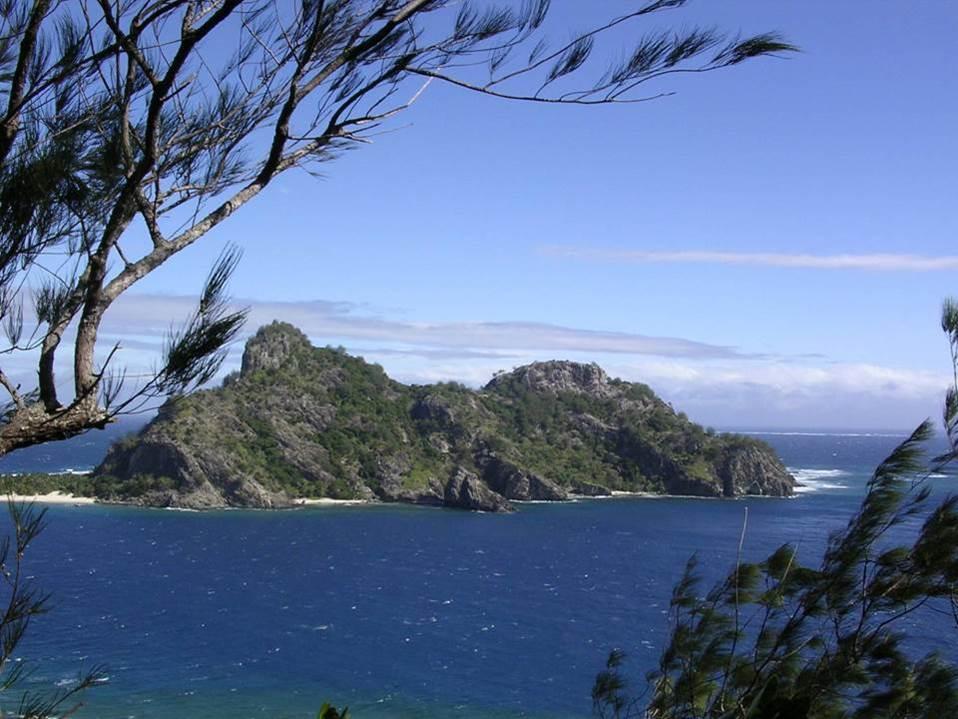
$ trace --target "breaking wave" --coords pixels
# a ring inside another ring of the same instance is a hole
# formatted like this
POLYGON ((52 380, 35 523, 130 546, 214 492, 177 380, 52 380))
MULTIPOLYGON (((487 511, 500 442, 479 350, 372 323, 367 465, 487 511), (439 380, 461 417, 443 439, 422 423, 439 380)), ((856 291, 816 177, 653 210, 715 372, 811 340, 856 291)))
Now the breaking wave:
POLYGON ((839 469, 820 469, 788 468, 789 472, 795 477, 800 486, 795 487, 795 493, 808 493, 826 490, 845 489, 848 485, 836 480, 842 477, 848 476, 849 472, 839 469))

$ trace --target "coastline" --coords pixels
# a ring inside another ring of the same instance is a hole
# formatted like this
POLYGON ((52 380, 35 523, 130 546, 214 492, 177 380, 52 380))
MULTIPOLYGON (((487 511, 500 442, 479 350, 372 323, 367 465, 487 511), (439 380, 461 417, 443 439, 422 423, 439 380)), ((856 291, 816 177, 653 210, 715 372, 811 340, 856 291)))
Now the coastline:
POLYGON ((97 499, 90 497, 78 496, 60 491, 54 491, 44 494, 7 494, 8 500, 16 502, 69 505, 91 505, 97 503, 97 499))
MULTIPOLYGON (((633 499, 668 499, 734 501, 749 499, 774 500, 784 499, 786 500, 798 498, 800 494, 812 493, 817 490, 813 488, 805 489, 805 485, 797 484, 793 495, 784 496, 753 494, 743 494, 730 497, 722 496, 714 496, 671 494, 642 491, 628 491, 612 490, 608 495, 587 495, 569 494, 569 501, 594 500, 633 499)), ((562 503, 564 500, 551 500, 546 503, 562 503)))
POLYGON ((362 499, 345 499, 323 498, 294 498, 292 501, 292 507, 324 506, 328 507, 335 506, 365 506, 382 503, 376 500, 362 499))
MULTIPOLYGON (((606 495, 590 495, 570 494, 566 500, 511 500, 516 504, 562 504, 587 500, 642 499, 715 499, 721 500, 734 499, 795 499, 804 494, 814 492, 814 488, 806 488, 800 486, 792 497, 769 497, 758 495, 746 495, 734 498, 660 494, 649 492, 635 492, 615 490, 606 495)), ((87 506, 97 504, 124 506, 142 506, 133 502, 103 501, 92 497, 80 496, 60 491, 54 491, 44 494, 7 494, 8 500, 15 502, 60 505, 87 506)), ((287 507, 278 507, 277 509, 352 507, 366 507, 385 504, 377 499, 353 499, 311 498, 300 497, 292 499, 287 507)), ((210 510, 221 509, 237 509, 232 507, 211 507, 210 510)), ((204 511, 194 509, 176 508, 185 511, 204 511)), ((169 507, 151 507, 158 509, 172 509, 169 507)), ((415 503, 407 503, 411 506, 420 506, 415 503)))

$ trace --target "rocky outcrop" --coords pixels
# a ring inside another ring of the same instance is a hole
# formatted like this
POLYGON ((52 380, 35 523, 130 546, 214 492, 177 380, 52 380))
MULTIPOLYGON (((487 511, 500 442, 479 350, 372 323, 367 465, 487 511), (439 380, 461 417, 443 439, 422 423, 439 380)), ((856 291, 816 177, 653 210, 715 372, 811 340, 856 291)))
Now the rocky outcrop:
POLYGON ((795 480, 775 457, 751 445, 730 447, 718 463, 717 473, 722 483, 723 496, 728 497, 747 495, 787 496, 792 494, 795 484, 795 480))
POLYGON ((471 510, 494 511, 511 511, 512 507, 502 495, 497 493, 485 484, 474 474, 460 467, 456 469, 445 489, 444 498, 445 502, 448 506, 471 510))
POLYGON ((260 329, 246 345, 241 371, 221 387, 169 402, 138 436, 116 443, 95 473, 96 492, 101 499, 175 507, 287 507, 300 497, 362 498, 507 512, 512 501, 560 501, 572 496, 603 496, 618 490, 716 497, 791 494, 794 482, 769 446, 749 438, 713 435, 675 411, 644 385, 609 378, 598 365, 559 361, 534 363, 497 376, 478 392, 456 384, 409 387, 391 380, 380 368, 333 348, 313 348, 299 329, 277 322, 260 329))
POLYGON ((267 488, 254 477, 245 477, 233 473, 229 456, 213 448, 185 446, 169 439, 154 436, 138 444, 130 451, 111 449, 104 462, 111 462, 111 473, 128 479, 134 485, 144 478, 149 483, 148 488, 138 495, 123 498, 142 505, 198 509, 228 507, 279 508, 291 506, 290 498, 284 490, 274 491, 267 488))
POLYGON ((568 492, 550 480, 531 472, 524 470, 494 454, 479 454, 475 461, 482 472, 482 478, 488 487, 506 499, 521 501, 560 501, 568 498, 568 492))
POLYGON ((507 384, 519 384, 534 392, 547 392, 555 394, 566 392, 582 393, 599 397, 608 396, 610 391, 609 377, 597 364, 587 364, 564 361, 549 361, 547 362, 536 362, 496 376, 486 385, 485 390, 493 391, 507 384))
POLYGON ((249 375, 258 371, 277 369, 285 364, 295 362, 299 354, 310 351, 311 347, 307 336, 291 325, 275 321, 261 330, 247 343, 242 357, 241 375, 249 375))
POLYGON ((573 480, 570 484, 569 488, 571 496, 589 497, 600 497, 609 496, 613 493, 608 488, 597 484, 579 480, 573 480))

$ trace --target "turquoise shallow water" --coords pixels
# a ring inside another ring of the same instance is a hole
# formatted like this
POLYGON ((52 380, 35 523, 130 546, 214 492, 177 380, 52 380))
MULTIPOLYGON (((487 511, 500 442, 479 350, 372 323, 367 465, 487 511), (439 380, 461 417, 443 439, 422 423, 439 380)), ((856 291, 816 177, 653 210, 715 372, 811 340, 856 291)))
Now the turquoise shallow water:
MULTIPOLYGON (((33 623, 19 654, 35 668, 30 680, 37 686, 66 685, 84 665, 104 663, 111 680, 88 694, 79 717, 311 717, 324 700, 350 705, 360 717, 587 716, 591 682, 611 647, 624 647, 638 688, 668 630, 665 614, 671 588, 691 554, 697 553, 704 574, 716 579, 732 562, 747 507, 746 555, 757 559, 784 541, 795 542, 809 559, 820 552, 828 532, 843 525, 858 504, 870 469, 895 443, 894 436, 766 435, 809 490, 793 500, 610 499, 551 505, 529 504, 510 516, 395 506, 324 508, 279 512, 231 511, 197 513, 110 507, 52 507, 49 526, 28 556, 30 574, 55 596, 55 610, 33 623)), ((918 648, 949 648, 951 637, 941 632, 943 619, 918 617, 909 629, 918 648)), ((935 491, 945 491, 954 480, 938 477, 935 491)))

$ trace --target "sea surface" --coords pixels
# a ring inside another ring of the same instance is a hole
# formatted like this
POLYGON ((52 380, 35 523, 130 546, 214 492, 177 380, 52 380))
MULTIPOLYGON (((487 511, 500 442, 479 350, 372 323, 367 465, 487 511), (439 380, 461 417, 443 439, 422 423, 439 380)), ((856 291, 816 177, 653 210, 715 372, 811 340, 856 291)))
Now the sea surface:
MULTIPOLYGON (((591 714, 590 686, 611 648, 625 649, 634 689, 639 693, 667 635, 669 593, 693 553, 708 581, 717 579, 733 564, 743 526, 745 559, 760 559, 784 542, 794 543, 808 563, 818 558, 829 533, 843 526, 859 504, 872 469, 902 437, 902 433, 753 433, 771 443, 804 486, 798 498, 722 500, 613 498, 558 504, 523 504, 514 515, 500 515, 402 506, 328 507, 269 512, 233 510, 204 513, 97 506, 51 506, 48 526, 26 556, 27 573, 54 598, 53 611, 34 620, 16 655, 31 666, 30 688, 67 688, 82 669, 104 664, 109 680, 86 694, 78 717, 196 718, 313 717, 324 700, 350 707, 355 717, 583 717, 591 714)), ((102 456, 103 440, 92 435, 64 448, 46 446, 31 459, 7 458, 0 471, 84 469, 102 456)), ((912 618, 908 631, 917 650, 954 653, 950 620, 937 615, 912 618)), ((944 476, 931 479, 936 495, 952 490, 957 480, 944 476)))

